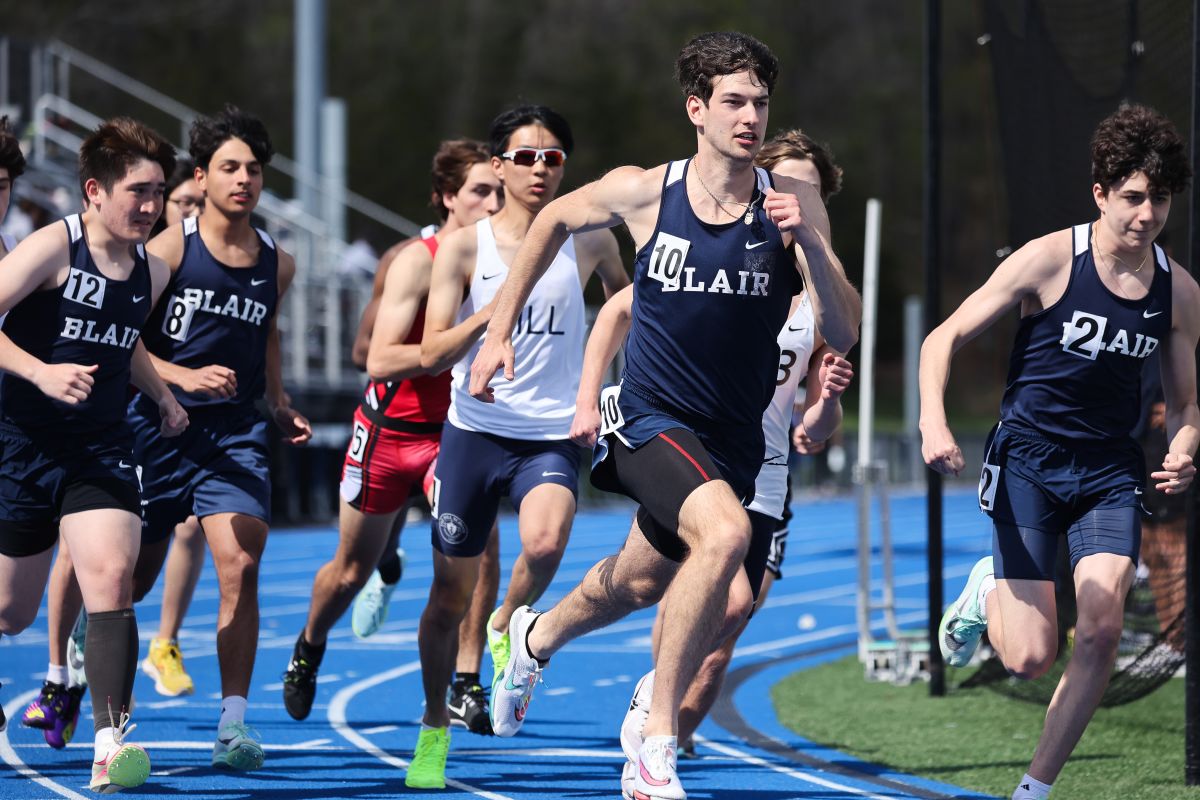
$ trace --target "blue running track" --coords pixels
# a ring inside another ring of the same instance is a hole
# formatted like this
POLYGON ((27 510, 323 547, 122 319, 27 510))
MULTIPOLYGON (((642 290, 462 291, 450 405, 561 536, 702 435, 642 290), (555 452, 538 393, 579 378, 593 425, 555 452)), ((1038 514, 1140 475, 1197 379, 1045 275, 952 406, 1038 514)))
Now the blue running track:
MULTIPOLYGON (((312 715, 304 723, 291 720, 282 707, 280 677, 307 612, 313 574, 333 552, 337 533, 329 527, 272 532, 261 573, 262 630, 246 721, 259 732, 267 754, 264 769, 239 775, 209 767, 220 698, 215 644, 216 578, 207 564, 180 641, 196 691, 190 698, 162 698, 140 671, 135 686, 137 731, 130 737, 150 752, 154 772, 146 786, 125 795, 152 798, 186 795, 191 800, 358 798, 369 800, 420 793, 404 788, 403 778, 422 710, 416 628, 432 572, 427 526, 410 526, 403 537, 409 563, 382 631, 362 642, 350 630, 348 614, 331 634, 312 715)), ((785 798, 974 798, 977 793, 889 771, 816 746, 779 725, 769 698, 769 687, 789 673, 854 653, 856 571, 854 502, 843 499, 798 502, 782 580, 741 639, 723 699, 699 732, 696 760, 679 762, 688 797, 781 800, 785 798)), ((436 795, 449 799, 618 798, 622 757, 617 733, 636 679, 650 668, 649 639, 654 610, 647 610, 569 645, 548 666, 521 734, 513 739, 483 738, 455 728, 447 770, 450 787, 436 795)), ((91 710, 85 703, 77 741, 61 752, 49 749, 39 732, 19 725, 20 713, 41 685, 47 663, 45 613, 20 637, 0 639, 0 699, 11 722, 0 738, 0 799, 90 798, 91 710)), ((891 498, 898 613, 904 627, 924 627, 926 590, 924 496, 913 494, 891 498)), ((628 530, 629 509, 581 512, 557 579, 539 606, 548 607, 575 585, 594 562, 616 550, 628 530)), ((969 493, 946 496, 945 591, 952 598, 974 561, 990 548, 990 529, 969 493)), ((144 654, 158 619, 161 585, 138 607, 144 654)), ((513 517, 501 519, 505 575, 518 546, 513 517)))

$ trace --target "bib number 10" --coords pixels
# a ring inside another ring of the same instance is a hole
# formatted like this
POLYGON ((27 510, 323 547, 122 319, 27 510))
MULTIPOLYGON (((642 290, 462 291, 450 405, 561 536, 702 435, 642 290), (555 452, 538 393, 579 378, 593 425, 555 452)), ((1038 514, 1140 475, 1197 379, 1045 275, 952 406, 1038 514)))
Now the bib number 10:
POLYGON ((620 385, 607 386, 601 391, 599 407, 601 418, 600 436, 604 436, 621 428, 625 424, 619 405, 620 385))
POLYGON ((660 231, 654 242, 647 271, 648 277, 663 284, 665 289, 678 289, 683 268, 690 245, 690 241, 660 231))

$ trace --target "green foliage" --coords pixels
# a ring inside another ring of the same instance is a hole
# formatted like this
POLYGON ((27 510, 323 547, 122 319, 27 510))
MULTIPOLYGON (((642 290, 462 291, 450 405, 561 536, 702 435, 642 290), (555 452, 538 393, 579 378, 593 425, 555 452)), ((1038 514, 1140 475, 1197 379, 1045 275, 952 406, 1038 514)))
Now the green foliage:
MULTIPOLYGON (((951 690, 946 698, 930 698, 927 684, 919 683, 904 687, 865 682, 858 658, 852 657, 792 675, 771 689, 780 721, 810 740, 894 769, 1007 798, 1027 768, 1042 727, 1045 709, 983 689, 951 690)), ((1198 800, 1200 789, 1184 788, 1183 681, 1174 680, 1141 701, 1111 709, 1100 709, 1055 785, 1053 796, 1099 800, 1154 797, 1163 800, 1198 800)))

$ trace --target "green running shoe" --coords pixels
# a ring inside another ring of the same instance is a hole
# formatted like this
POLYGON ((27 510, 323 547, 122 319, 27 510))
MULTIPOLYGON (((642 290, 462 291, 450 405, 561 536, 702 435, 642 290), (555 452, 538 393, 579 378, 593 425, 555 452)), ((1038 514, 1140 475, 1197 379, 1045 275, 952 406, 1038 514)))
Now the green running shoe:
POLYGON ((265 758, 263 748, 253 737, 253 731, 243 722, 229 722, 219 732, 213 749, 212 763, 214 767, 243 771, 258 769, 263 765, 265 758))
POLYGON ((956 667, 964 667, 970 662, 987 627, 986 609, 979 601, 979 590, 983 581, 994 574, 993 558, 989 556, 979 560, 972 569, 965 587, 956 600, 946 609, 939 626, 939 644, 944 663, 956 667))
POLYGON ((410 788, 429 789, 445 789, 445 768, 450 741, 450 728, 421 729, 413 758, 405 775, 405 785, 410 788))
POLYGON ((493 684, 504 672, 510 659, 511 653, 510 637, 507 628, 502 633, 495 630, 493 624, 499 608, 490 615, 486 625, 486 630, 488 645, 494 667, 493 684))

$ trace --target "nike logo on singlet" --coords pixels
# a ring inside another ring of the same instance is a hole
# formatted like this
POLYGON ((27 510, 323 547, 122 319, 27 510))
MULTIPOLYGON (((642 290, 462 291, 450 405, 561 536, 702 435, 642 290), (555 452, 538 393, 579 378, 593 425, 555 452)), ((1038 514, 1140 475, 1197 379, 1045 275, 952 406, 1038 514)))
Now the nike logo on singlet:
POLYGON ((145 299, 145 295, 141 296, 134 295, 133 294, 132 299, 134 303, 139 303, 143 300, 145 299))
POLYGON ((767 240, 754 243, 747 241, 745 244, 745 250, 751 250, 768 243, 767 240))
POLYGON ((481 275, 481 280, 489 280, 494 278, 500 275, 500 272, 497 272, 490 275, 481 275))
POLYGON ((1152 313, 1148 311, 1143 311, 1143 318, 1148 319, 1163 313, 1162 311, 1154 312, 1152 313))
POLYGON ((807 326, 792 327, 794 326, 788 326, 787 330, 790 332, 801 332, 807 330, 807 326))
POLYGON ((258 286, 263 284, 267 282, 267 279, 251 279, 250 283, 252 287, 253 286, 258 286))

